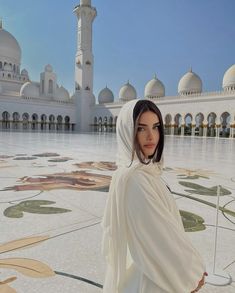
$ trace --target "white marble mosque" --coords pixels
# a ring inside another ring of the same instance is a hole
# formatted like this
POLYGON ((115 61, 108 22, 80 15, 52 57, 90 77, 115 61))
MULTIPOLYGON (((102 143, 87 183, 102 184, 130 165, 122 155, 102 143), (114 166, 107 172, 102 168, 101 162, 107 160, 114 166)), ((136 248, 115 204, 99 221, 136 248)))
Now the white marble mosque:
POLYGON ((203 92, 203 83, 200 77, 190 69, 178 82, 178 96, 165 96, 165 90, 164 83, 155 76, 145 85, 144 97, 139 97, 134 87, 128 82, 121 87, 117 98, 111 90, 106 87, 99 92, 97 105, 93 90, 93 71, 94 59, 92 49, 92 25, 97 13, 95 8, 91 6, 91 0, 80 0, 80 4, 73 8, 78 20, 77 41, 77 50, 75 58, 75 84, 74 93, 71 97, 68 91, 61 85, 57 85, 57 76, 50 64, 46 65, 38 81, 32 81, 26 68, 21 70, 21 48, 14 36, 4 29, 2 22, 0 24, 0 129, 8 130, 39 131, 62 131, 97 132, 114 132, 117 118, 122 105, 129 100, 140 98, 150 99, 156 103, 162 112, 165 124, 165 132, 169 135, 183 135, 210 137, 235 137, 235 64, 228 68, 223 77, 221 91, 215 92, 203 92))
MULTIPOLYGON (((16 39, 0 25, 0 129, 5 131, 0 131, 0 218, 1 222, 0 245, 0 293, 101 293, 105 270, 105 262, 101 252, 102 230, 100 226, 112 174, 116 167, 114 162, 117 149, 115 130, 115 123, 122 105, 129 100, 138 98, 135 88, 129 82, 122 86, 116 99, 112 91, 106 87, 100 91, 96 105, 93 90, 92 22, 96 16, 96 9, 92 7, 90 0, 80 0, 80 4, 73 10, 78 19, 78 42, 75 60, 75 93, 71 96, 63 86, 57 84, 57 76, 50 64, 46 65, 40 76, 39 81, 31 81, 30 76, 26 69, 21 69, 21 49, 16 39)), ((185 230, 193 243, 203 257, 209 276, 216 276, 228 283, 224 287, 207 282, 200 293, 235 293, 235 287, 235 154, 235 139, 227 139, 235 136, 235 64, 225 72, 220 92, 208 93, 202 92, 202 82, 199 76, 190 70, 180 79, 178 87, 178 96, 166 97, 164 84, 155 76, 146 84, 144 98, 154 100, 163 113, 166 134, 163 178, 170 188, 180 211, 185 230), (220 184, 219 202, 217 202, 217 191, 220 184)))

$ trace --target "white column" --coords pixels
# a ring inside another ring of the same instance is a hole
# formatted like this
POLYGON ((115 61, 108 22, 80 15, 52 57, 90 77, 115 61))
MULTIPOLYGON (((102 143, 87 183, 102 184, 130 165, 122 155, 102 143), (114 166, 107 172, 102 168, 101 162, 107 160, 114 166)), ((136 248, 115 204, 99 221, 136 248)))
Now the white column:
POLYGON ((195 136, 195 132, 196 124, 194 123, 192 123, 191 134, 192 138, 193 137, 195 136))
POLYGON ((185 124, 181 124, 181 136, 184 136, 184 132, 185 124))
POLYGON ((235 124, 235 120, 234 122, 230 124, 230 136, 228 137, 233 138, 234 136, 234 132, 235 124))
POLYGON ((175 125, 173 124, 171 124, 171 134, 173 137, 174 133, 175 125))
POLYGON ((207 128, 208 124, 204 123, 203 124, 203 137, 207 137, 207 128))
POLYGON ((216 124, 216 137, 219 137, 219 135, 221 124, 216 124))

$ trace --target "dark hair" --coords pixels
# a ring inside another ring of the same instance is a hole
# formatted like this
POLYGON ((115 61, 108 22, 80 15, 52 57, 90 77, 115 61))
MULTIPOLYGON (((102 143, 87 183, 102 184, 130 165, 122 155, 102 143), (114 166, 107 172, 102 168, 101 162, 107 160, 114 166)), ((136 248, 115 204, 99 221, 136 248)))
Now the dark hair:
POLYGON ((135 152, 141 163, 145 164, 149 164, 152 160, 153 163, 158 162, 161 160, 162 155, 164 147, 164 127, 161 113, 157 106, 152 102, 148 100, 139 100, 135 105, 134 109, 133 110, 134 133, 133 149, 132 158, 132 162, 134 157, 135 152), (138 123, 141 115, 145 112, 148 112, 146 111, 150 111, 154 113, 158 116, 160 125, 159 126, 159 134, 160 136, 159 141, 154 153, 151 157, 148 158, 151 159, 147 162, 144 161, 141 155, 141 152, 139 144, 137 140, 138 123))

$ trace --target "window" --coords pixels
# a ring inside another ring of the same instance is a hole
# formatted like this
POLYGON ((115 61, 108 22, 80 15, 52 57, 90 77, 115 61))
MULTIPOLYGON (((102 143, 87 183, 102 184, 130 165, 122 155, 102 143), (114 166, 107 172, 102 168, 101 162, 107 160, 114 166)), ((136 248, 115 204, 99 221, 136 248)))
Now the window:
POLYGON ((44 94, 44 80, 41 81, 42 87, 42 94, 44 94))
POLYGON ((51 94, 53 93, 53 79, 52 81, 50 78, 49 83, 48 93, 51 94))

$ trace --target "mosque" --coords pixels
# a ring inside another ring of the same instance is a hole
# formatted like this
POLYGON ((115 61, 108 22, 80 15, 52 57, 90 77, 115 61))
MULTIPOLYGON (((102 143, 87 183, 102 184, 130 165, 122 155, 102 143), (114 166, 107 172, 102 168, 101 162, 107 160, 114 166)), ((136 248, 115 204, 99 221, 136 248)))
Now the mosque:
MULTIPOLYGON (((77 49, 75 59, 75 84, 74 93, 71 97, 68 91, 61 85, 57 85, 57 76, 50 64, 46 65, 40 76, 40 81, 31 81, 30 75, 26 69, 21 69, 21 49, 16 39, 3 28, 2 22, 0 22, 0 130, 44 131, 114 132, 119 112, 124 103, 133 99, 137 99, 137 93, 134 87, 128 82, 121 87, 117 99, 115 99, 112 90, 106 87, 99 92, 97 105, 93 90, 93 71, 94 59, 92 51, 92 24, 97 14, 96 10, 91 4, 91 0, 80 0, 80 4, 74 8, 74 12, 77 17, 77 49)), ((145 86, 143 99, 149 99, 158 105, 163 115, 166 135, 184 135, 210 137, 235 137, 235 63, 224 74, 221 92, 202 92, 203 84, 199 76, 190 69, 185 75, 180 78, 178 85, 178 96, 165 96, 165 86, 155 75, 145 86)))

